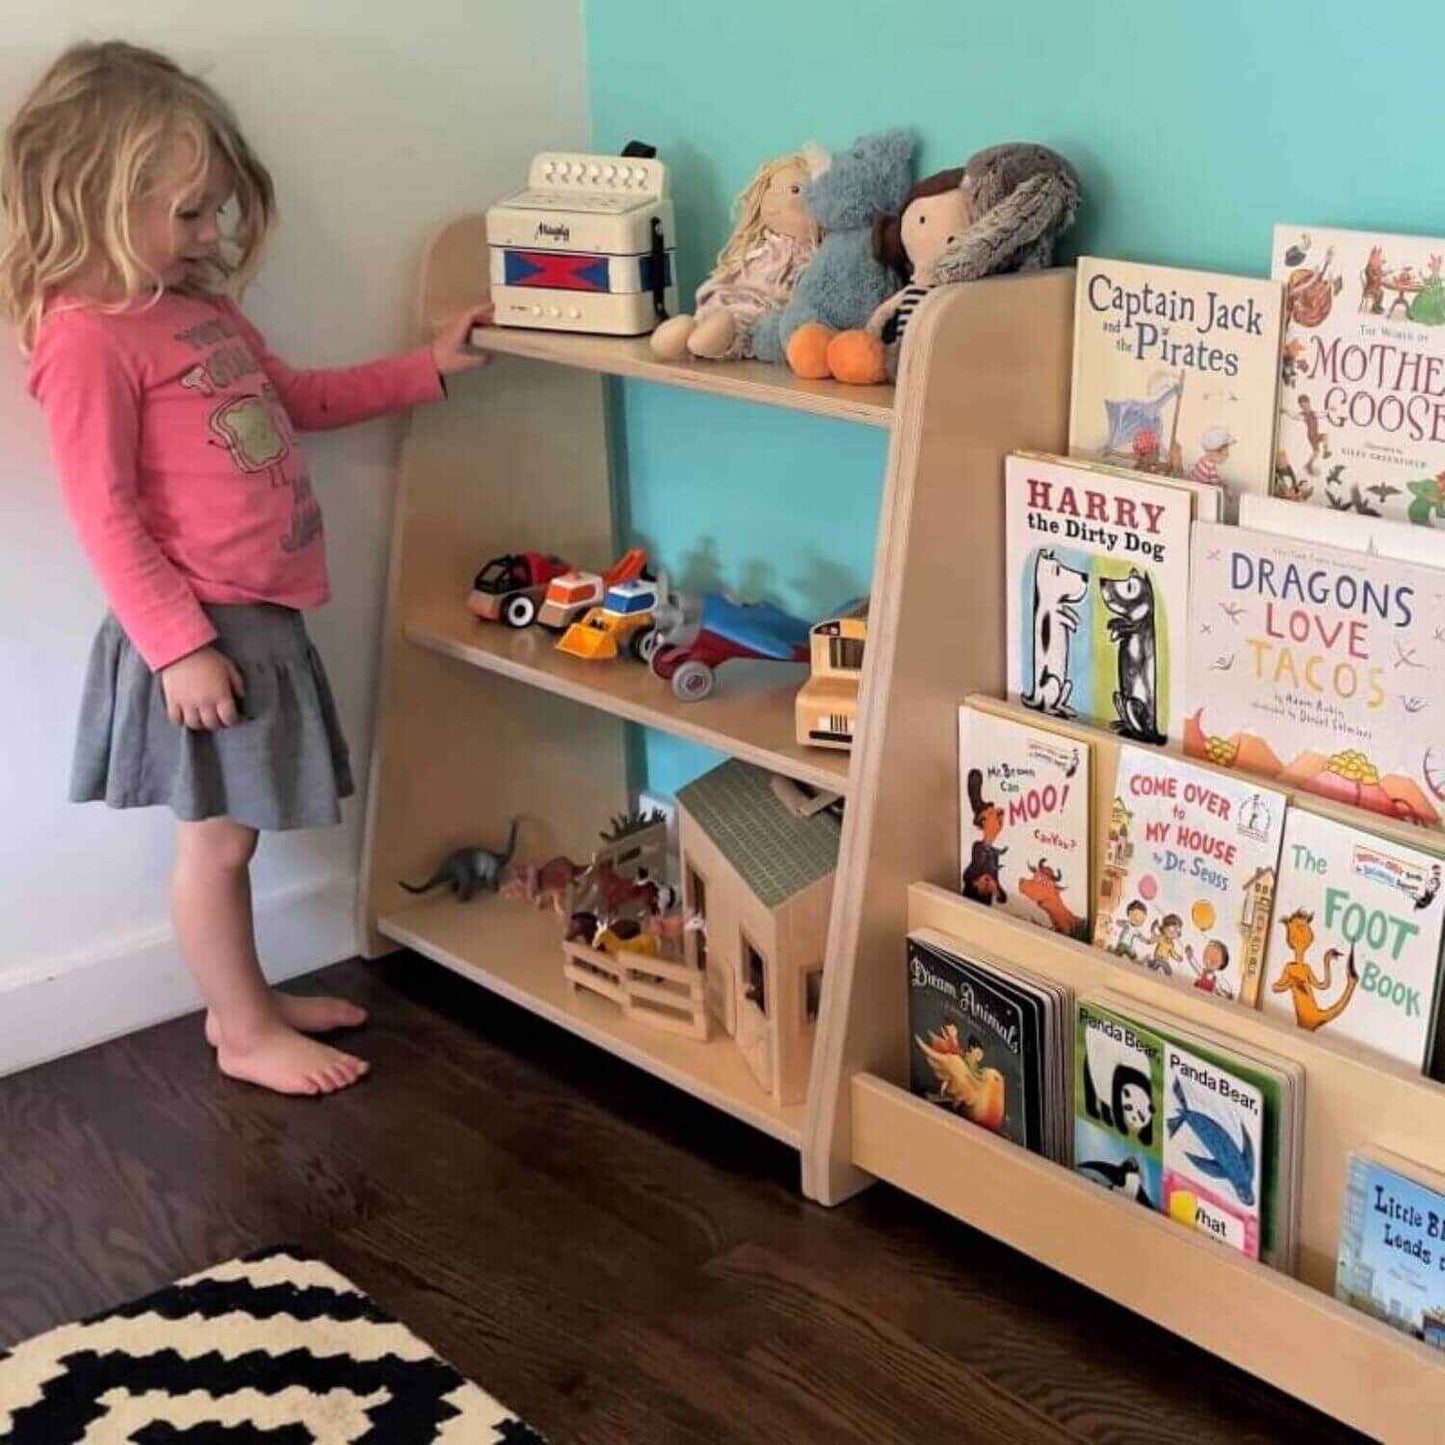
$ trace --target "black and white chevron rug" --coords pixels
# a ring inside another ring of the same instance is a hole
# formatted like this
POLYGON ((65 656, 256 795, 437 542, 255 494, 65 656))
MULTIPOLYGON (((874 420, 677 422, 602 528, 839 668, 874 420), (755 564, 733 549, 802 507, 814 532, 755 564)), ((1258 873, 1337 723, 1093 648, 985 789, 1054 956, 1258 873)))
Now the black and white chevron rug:
POLYGON ((281 1247, 234 1260, 87 1321, 63 1326, 0 1354, 0 1442, 8 1445, 367 1445, 531 1445, 544 1439, 456 1371, 340 1274, 298 1250, 281 1247))

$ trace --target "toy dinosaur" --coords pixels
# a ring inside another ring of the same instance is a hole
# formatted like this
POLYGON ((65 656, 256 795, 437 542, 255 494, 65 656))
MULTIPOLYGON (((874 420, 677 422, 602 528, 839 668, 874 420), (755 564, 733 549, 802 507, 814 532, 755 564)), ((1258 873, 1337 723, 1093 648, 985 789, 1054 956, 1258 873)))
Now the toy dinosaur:
POLYGON ((502 872, 513 856, 518 832, 518 820, 513 818, 505 851, 499 853, 480 847, 464 847, 455 850, 446 857, 427 881, 417 886, 400 880, 400 887, 413 894, 424 894, 445 883, 461 902, 469 901, 479 888, 488 891, 498 891, 502 878, 502 872))

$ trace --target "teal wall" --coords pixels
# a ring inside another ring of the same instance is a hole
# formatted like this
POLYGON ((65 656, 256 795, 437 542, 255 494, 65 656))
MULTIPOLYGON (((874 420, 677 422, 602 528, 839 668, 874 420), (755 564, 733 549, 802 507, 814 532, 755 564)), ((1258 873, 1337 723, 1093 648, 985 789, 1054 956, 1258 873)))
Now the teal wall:
MULTIPOLYGON (((615 150, 633 136, 651 141, 671 167, 681 241, 681 274, 688 298, 727 234, 730 203, 760 160, 812 139, 840 148, 861 131, 908 123, 921 135, 920 174, 961 162, 976 148, 1012 138, 1047 142, 1073 160, 1082 176, 1087 204, 1072 250, 1264 275, 1276 219, 1445 234, 1440 28, 1426 4, 1261 0, 890 0, 729 0, 725 3, 585 0, 594 150, 615 150)), ((620 515, 676 572, 699 560, 708 579, 810 611, 864 589, 886 456, 884 434, 630 382, 618 389, 620 515)), ((652 785, 669 789, 693 773, 704 758, 685 744, 648 734, 642 764, 652 785)))

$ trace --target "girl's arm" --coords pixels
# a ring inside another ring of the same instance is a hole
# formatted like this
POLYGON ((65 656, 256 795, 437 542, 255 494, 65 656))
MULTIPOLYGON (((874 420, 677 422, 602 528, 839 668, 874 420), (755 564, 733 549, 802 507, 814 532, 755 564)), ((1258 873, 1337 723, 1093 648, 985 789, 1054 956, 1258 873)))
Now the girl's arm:
POLYGON ((490 308, 479 308, 460 317, 447 328, 445 347, 440 339, 437 344, 352 367, 296 370, 270 351, 260 333, 230 300, 222 302, 267 374, 294 425, 301 431, 325 430, 350 425, 416 404, 438 400, 445 394, 442 374, 484 363, 485 357, 464 355, 460 346, 472 321, 490 317, 490 308), (460 341, 449 334, 460 327, 460 341))
POLYGON ((32 361, 30 387, 44 411, 66 506, 76 533, 118 621, 148 666, 155 671, 212 642, 217 635, 187 581, 162 551, 141 520, 137 503, 137 465, 140 387, 103 327, 78 313, 57 317, 41 328, 32 361))

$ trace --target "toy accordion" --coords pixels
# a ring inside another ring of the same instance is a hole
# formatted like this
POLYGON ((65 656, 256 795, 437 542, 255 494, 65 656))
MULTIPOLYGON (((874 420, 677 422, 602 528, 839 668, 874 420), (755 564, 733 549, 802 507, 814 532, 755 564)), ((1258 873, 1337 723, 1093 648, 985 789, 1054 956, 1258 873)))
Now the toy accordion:
POLYGON ((667 193, 667 168, 655 159, 642 157, 540 153, 531 162, 527 187, 487 211, 491 293, 498 325, 619 335, 644 335, 677 309, 674 210, 667 193))

